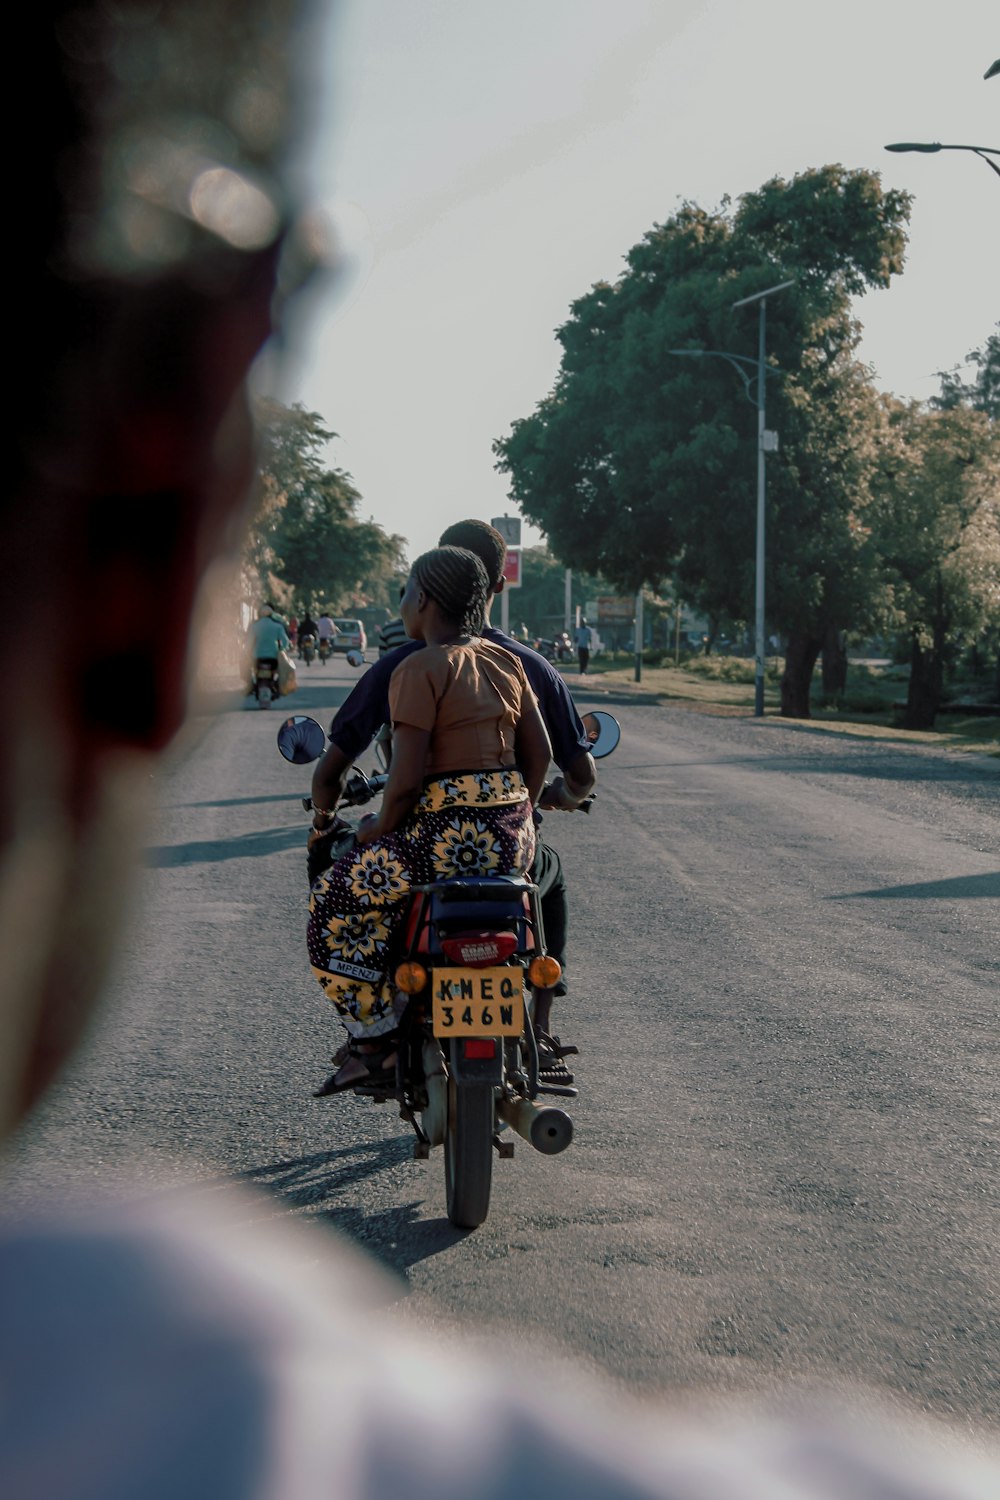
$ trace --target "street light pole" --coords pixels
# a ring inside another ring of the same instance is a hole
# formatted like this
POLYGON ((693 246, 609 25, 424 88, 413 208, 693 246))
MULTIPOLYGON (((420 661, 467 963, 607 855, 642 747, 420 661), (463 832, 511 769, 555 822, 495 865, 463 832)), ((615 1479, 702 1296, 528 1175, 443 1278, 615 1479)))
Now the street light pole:
POLYGON ((791 279, 731 304, 733 309, 756 302, 760 304, 757 361, 725 351, 672 349, 666 352, 672 355, 687 357, 720 357, 730 363, 743 380, 745 393, 757 409, 757 508, 755 565, 755 717, 762 717, 764 712, 765 614, 765 506, 766 486, 765 453, 776 449, 776 437, 766 431, 765 414, 766 345, 766 299, 795 284, 791 279), (751 380, 743 366, 756 370, 757 397, 750 395, 751 380))
POLYGON ((757 464, 757 508, 755 586, 755 716, 762 717, 764 712, 764 683, 766 650, 765 631, 765 575, 766 471, 765 467, 766 437, 765 403, 766 399, 766 312, 767 298, 793 285, 793 281, 788 281, 733 303, 733 309, 756 302, 759 306, 757 381, 758 441, 757 464))
POLYGON ((980 157, 1000 177, 1000 167, 989 158, 993 156, 1000 156, 1000 149, 973 145, 954 144, 901 142, 886 145, 884 149, 891 152, 900 153, 914 152, 930 154, 945 150, 969 151, 980 157))

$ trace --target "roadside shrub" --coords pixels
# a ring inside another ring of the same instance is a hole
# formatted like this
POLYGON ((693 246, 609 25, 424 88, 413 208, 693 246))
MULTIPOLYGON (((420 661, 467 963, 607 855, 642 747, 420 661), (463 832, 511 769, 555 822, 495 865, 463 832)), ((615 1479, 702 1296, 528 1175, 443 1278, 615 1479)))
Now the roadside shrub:
POLYGON ((713 656, 697 655, 682 663, 682 669, 692 674, 708 680, 729 683, 753 683, 755 676, 755 664, 753 660, 728 656, 713 656))

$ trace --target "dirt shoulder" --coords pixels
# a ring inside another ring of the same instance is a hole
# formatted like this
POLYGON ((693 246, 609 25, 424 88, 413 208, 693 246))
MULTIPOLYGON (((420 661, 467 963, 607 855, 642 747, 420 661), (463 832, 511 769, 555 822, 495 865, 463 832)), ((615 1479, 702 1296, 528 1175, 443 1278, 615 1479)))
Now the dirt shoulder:
MULTIPOLYGON (((577 702, 611 707, 616 700, 622 704, 665 704, 710 716, 745 717, 753 716, 754 684, 711 680, 673 666, 643 667, 642 681, 636 684, 632 667, 597 668, 584 676, 570 669, 560 669, 577 702)), ((894 724, 892 711, 860 715, 828 709, 818 709, 808 721, 780 718, 778 689, 769 683, 765 688, 765 717, 789 726, 795 725, 816 732, 964 752, 1000 759, 1000 719, 940 715, 938 728, 932 731, 907 731, 894 724)))

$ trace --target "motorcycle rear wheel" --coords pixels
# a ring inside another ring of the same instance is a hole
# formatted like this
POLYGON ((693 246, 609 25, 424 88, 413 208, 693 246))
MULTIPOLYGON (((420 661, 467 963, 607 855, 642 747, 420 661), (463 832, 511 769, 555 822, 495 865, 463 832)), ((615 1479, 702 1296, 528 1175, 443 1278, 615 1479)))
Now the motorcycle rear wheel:
POLYGON ((257 696, 259 708, 268 709, 271 705, 273 693, 270 684, 260 683, 257 688, 257 696))
POLYGON ((444 1147, 447 1215, 451 1223, 460 1228, 476 1228, 484 1222, 488 1213, 491 1186, 495 1106, 493 1085, 482 1083, 456 1085, 453 1080, 449 1083, 448 1116, 444 1147))

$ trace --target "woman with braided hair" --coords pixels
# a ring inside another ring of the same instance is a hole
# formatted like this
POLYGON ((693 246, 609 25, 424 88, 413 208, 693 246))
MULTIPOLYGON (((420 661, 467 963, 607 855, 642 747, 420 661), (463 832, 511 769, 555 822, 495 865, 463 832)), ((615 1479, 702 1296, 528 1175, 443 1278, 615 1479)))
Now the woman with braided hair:
POLYGON ((405 912, 405 899, 413 885, 453 876, 526 873, 532 861, 535 841, 532 808, 542 789, 550 758, 549 739, 520 662, 510 652, 480 637, 489 583, 480 559, 463 548, 443 546, 416 560, 400 605, 407 635, 426 644, 399 663, 388 688, 393 736, 391 767, 380 813, 361 824, 355 848, 330 867, 312 886, 308 943, 313 972, 347 1028, 348 1044, 334 1060, 342 1064, 318 1093, 335 1093, 390 1071, 395 1063, 394 1041, 399 1012, 385 971, 392 939, 405 912))

